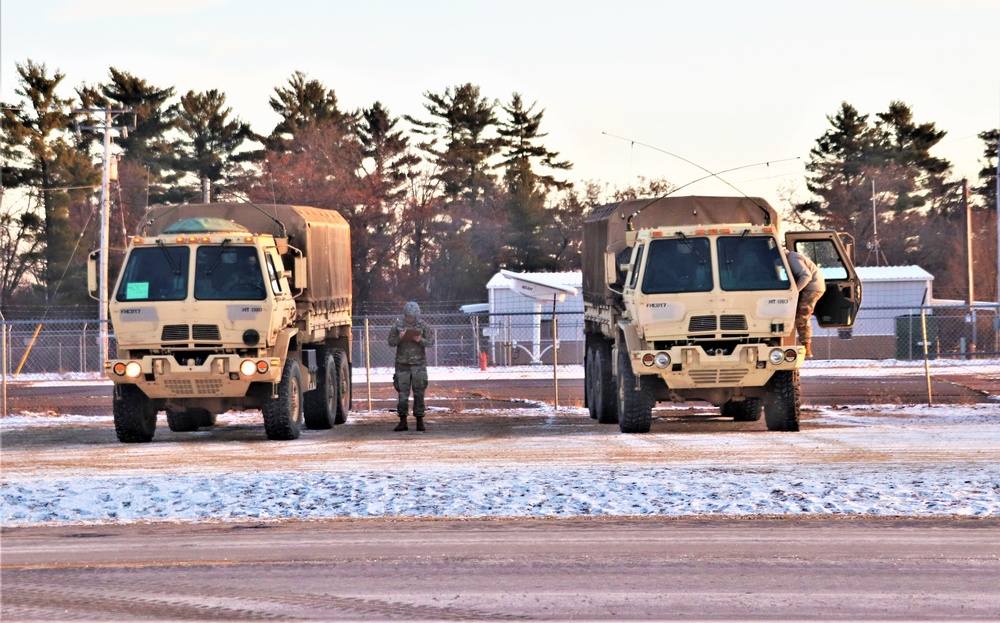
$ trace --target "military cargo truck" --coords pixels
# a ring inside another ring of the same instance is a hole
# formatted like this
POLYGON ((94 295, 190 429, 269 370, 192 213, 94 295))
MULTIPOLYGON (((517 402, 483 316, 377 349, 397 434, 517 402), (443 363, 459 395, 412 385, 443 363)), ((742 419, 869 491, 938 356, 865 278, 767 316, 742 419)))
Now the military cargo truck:
MULTIPOLYGON (((804 347, 796 345, 794 324, 798 292, 787 261, 777 212, 762 198, 690 196, 632 200, 595 208, 583 219, 583 286, 585 325, 585 401, 591 417, 603 423, 618 423, 622 433, 642 433, 650 430, 652 409, 657 401, 706 401, 720 408, 723 415, 738 421, 759 421, 762 409, 768 430, 795 431, 799 429, 800 397, 799 369, 804 359, 804 347)), ((851 327, 861 302, 861 287, 844 241, 836 231, 785 233, 786 248, 808 255, 820 268, 828 286, 814 313, 821 327, 851 327)))
MULTIPOLYGON (((138 233, 129 243, 117 284, 109 296, 109 314, 117 344, 117 355, 105 363, 105 373, 114 383, 113 410, 116 434, 121 442, 149 442, 154 436, 158 411, 164 411, 171 431, 192 431, 215 424, 217 415, 232 409, 260 409, 268 439, 296 439, 302 428, 328 429, 347 420, 351 402, 351 332, 352 280, 349 226, 336 211, 299 206, 216 203, 152 207, 140 222, 138 233)), ((89 281, 92 296, 97 290, 96 261, 92 256, 89 281)))

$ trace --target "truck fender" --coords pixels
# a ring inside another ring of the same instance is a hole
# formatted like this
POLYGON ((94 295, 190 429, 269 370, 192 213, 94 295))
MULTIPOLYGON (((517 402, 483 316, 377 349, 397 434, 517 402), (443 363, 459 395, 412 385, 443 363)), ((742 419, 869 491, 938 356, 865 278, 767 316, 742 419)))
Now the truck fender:
MULTIPOLYGON (((631 322, 624 320, 619 320, 617 324, 619 330, 617 333, 618 337, 615 342, 615 346, 616 350, 624 347, 627 351, 631 352, 639 350, 642 350, 642 342, 639 337, 636 328, 631 322)), ((618 356, 612 356, 612 370, 617 379, 618 373, 617 366, 618 356)))
POLYGON ((287 358, 292 338, 297 334, 297 328, 284 328, 279 331, 275 339, 275 344, 272 351, 272 356, 283 360, 287 358))

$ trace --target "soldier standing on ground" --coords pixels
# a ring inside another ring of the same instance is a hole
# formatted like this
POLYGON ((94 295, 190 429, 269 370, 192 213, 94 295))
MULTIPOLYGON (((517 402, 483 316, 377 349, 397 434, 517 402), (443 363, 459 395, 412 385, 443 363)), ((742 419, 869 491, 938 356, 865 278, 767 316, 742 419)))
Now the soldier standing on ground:
POLYGON ((396 319, 389 330, 388 342, 389 346, 396 348, 394 386, 398 393, 397 411, 400 421, 393 431, 408 431, 407 423, 409 395, 412 387, 413 397, 413 414, 416 419, 416 430, 424 432, 425 394, 428 383, 426 348, 433 346, 435 339, 433 331, 420 317, 420 308, 415 301, 405 303, 403 310, 403 320, 396 319))
POLYGON ((825 281, 817 265, 807 256, 790 250, 787 254, 790 269, 799 291, 799 295, 795 321, 795 325, 801 344, 805 347, 806 357, 811 358, 813 354, 811 347, 811 339, 812 335, 811 318, 816 304, 826 290, 825 281))

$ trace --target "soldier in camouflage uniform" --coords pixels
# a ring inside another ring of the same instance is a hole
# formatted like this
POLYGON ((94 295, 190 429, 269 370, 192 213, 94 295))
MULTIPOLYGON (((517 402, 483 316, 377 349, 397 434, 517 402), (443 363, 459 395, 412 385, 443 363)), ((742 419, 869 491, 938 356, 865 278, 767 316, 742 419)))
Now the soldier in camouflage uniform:
POLYGON ((826 291, 825 280, 816 264, 808 256, 795 252, 788 252, 787 256, 790 270, 799 290, 799 295, 796 313, 795 324, 798 334, 800 343, 805 347, 805 354, 807 358, 812 358, 811 340, 812 334, 811 320, 816 304, 826 291))
POLYGON ((413 397, 413 414, 416 419, 416 429, 424 432, 425 394, 428 383, 426 348, 433 347, 435 339, 433 331, 420 317, 420 309, 417 303, 412 301, 405 304, 403 310, 403 320, 396 319, 389 330, 388 345, 396 348, 394 386, 398 393, 397 410, 400 420, 394 431, 408 431, 407 419, 409 395, 412 387, 413 397))

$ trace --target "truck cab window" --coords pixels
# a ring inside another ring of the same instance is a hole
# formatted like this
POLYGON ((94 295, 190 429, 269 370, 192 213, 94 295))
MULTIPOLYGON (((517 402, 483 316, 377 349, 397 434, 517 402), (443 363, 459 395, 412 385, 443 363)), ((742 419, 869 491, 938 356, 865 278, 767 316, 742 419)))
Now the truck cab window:
POLYGON ((710 257, 710 247, 708 238, 681 238, 675 239, 653 240, 649 246, 649 252, 643 280, 642 291, 647 294, 698 292, 712 291, 713 279, 710 257))
POLYGON ((631 268, 631 278, 629 284, 629 289, 635 289, 638 280, 638 276, 640 271, 644 249, 643 245, 639 245, 635 255, 635 261, 631 268))
POLYGON ((786 290, 790 288, 790 282, 777 243, 773 237, 765 236, 729 236, 717 238, 717 246, 720 269, 720 285, 724 291, 786 290))
POLYGON ((194 291, 196 300, 264 300, 267 294, 256 247, 204 245, 197 248, 196 257, 194 291))
POLYGON ((130 255, 127 264, 122 273, 122 277, 115 298, 121 302, 146 301, 166 301, 185 300, 187 293, 189 250, 185 247, 149 247, 147 248, 135 248, 130 255))
POLYGON ((832 240, 803 240, 796 243, 796 251, 809 257, 819 268, 824 279, 843 280, 849 277, 848 272, 832 240))
POLYGON ((275 294, 279 294, 283 291, 281 289, 280 276, 275 267, 273 259, 270 254, 265 254, 265 262, 272 291, 275 294))

